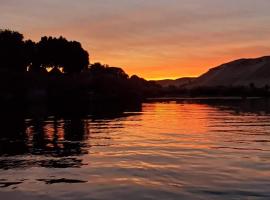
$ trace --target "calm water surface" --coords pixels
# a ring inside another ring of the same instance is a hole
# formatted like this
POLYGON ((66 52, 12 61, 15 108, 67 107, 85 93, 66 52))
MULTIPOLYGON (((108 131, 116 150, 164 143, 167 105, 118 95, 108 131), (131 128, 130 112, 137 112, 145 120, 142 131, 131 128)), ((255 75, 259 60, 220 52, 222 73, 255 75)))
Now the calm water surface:
POLYGON ((80 117, 61 117, 57 116, 37 117, 26 117, 16 116, 2 117, 1 122, 0 153, 0 199, 22 200, 27 199, 115 199, 119 200, 124 199, 218 199, 270 199, 270 116, 267 111, 268 103, 252 102, 216 103, 188 102, 173 102, 153 102, 145 103, 135 111, 127 111, 111 115, 91 115, 80 117))

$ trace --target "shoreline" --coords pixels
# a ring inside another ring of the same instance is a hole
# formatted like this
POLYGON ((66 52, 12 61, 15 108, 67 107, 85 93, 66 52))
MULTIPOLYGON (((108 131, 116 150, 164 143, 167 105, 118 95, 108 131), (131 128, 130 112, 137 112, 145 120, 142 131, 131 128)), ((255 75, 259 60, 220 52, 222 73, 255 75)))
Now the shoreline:
POLYGON ((232 96, 230 97, 162 97, 146 98, 146 101, 174 101, 197 100, 253 100, 264 99, 268 99, 265 97, 242 97, 232 96))

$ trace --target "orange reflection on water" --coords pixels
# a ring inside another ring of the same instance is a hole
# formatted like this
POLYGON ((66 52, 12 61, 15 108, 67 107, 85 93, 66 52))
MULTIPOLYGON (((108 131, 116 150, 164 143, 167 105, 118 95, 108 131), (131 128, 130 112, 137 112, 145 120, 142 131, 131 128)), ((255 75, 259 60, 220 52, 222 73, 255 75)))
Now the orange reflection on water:
MULTIPOLYGON (((145 112, 151 112, 155 113, 154 117, 156 122, 157 128, 163 128, 161 129, 167 128, 170 130, 174 129, 179 130, 187 130, 188 132, 197 133, 206 132, 207 130, 206 126, 207 124, 208 113, 203 111, 211 109, 209 106, 200 104, 178 104, 175 102, 170 103, 158 103, 151 105, 147 105, 143 108, 145 112)), ((146 117, 150 117, 147 114, 146 117)), ((142 121, 148 121, 147 119, 142 121)))
POLYGON ((171 148, 178 148, 181 146, 189 148, 209 148, 212 138, 207 135, 209 120, 209 113, 215 112, 215 109, 207 105, 199 104, 185 104, 172 102, 170 103, 158 103, 144 104, 142 114, 140 115, 128 117, 128 120, 124 121, 121 130, 122 133, 120 138, 121 144, 118 144, 123 146, 130 145, 134 145, 144 147, 160 148, 161 146, 166 149, 171 148), (130 130, 132 126, 132 131, 130 130))

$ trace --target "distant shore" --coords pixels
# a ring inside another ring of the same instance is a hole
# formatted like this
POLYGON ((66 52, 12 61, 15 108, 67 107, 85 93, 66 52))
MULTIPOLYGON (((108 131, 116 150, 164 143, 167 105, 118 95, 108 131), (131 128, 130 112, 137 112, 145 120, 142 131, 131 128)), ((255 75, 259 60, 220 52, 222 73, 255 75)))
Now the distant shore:
POLYGON ((265 97, 244 97, 232 96, 230 97, 161 97, 147 98, 146 101, 175 101, 180 100, 178 101, 185 100, 246 100, 261 99, 265 99, 265 97))

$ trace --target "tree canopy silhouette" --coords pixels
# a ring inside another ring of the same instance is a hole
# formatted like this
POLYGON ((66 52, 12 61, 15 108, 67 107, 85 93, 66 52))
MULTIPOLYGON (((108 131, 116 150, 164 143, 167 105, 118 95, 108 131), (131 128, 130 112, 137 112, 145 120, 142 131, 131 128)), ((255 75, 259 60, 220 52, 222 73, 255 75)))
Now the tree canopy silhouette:
POLYGON ((80 43, 76 41, 69 41, 63 37, 56 38, 54 37, 42 37, 40 41, 36 43, 30 40, 24 41, 24 37, 21 33, 13 31, 7 30, 0 30, 0 57, 1 61, 0 68, 2 68, 19 72, 23 72, 26 71, 29 65, 31 70, 40 70, 50 68, 62 68, 63 72, 67 73, 71 73, 80 72, 88 67, 89 63, 89 55, 87 51, 83 49, 80 43))
POLYGON ((7 102, 6 97, 15 101, 20 100, 30 103, 33 102, 43 102, 61 104, 82 104, 89 101, 94 102, 106 101, 109 102, 124 102, 137 101, 142 99, 142 97, 151 95, 159 89, 155 84, 147 81, 136 76, 129 77, 127 73, 122 69, 118 67, 112 67, 98 63, 89 65, 89 54, 78 41, 69 41, 63 37, 42 37, 37 43, 30 40, 24 40, 23 35, 17 32, 6 30, 0 30, 0 56, 1 60, 0 67, 0 100, 7 102), (67 76, 62 73, 72 74, 72 76, 67 76))
POLYGON ((10 70, 18 72, 21 72, 26 71, 27 66, 31 63, 31 59, 32 59, 31 55, 32 49, 34 43, 30 40, 26 41, 22 40, 24 39, 23 35, 17 32, 8 30, 0 30, 0 68, 3 69, 10 70))
POLYGON ((80 72, 88 67, 89 63, 89 56, 88 52, 84 50, 79 42, 73 41, 69 41, 63 37, 56 38, 50 37, 44 37, 40 38, 42 39, 37 43, 36 48, 36 54, 33 60, 33 70, 37 70, 41 68, 62 68, 64 73, 71 73, 80 72))
POLYGON ((107 65, 104 65, 100 63, 95 63, 91 65, 90 66, 90 72, 94 74, 95 76, 106 75, 112 76, 116 78, 125 79, 127 79, 129 77, 125 72, 124 70, 118 67, 111 67, 107 65))

